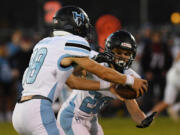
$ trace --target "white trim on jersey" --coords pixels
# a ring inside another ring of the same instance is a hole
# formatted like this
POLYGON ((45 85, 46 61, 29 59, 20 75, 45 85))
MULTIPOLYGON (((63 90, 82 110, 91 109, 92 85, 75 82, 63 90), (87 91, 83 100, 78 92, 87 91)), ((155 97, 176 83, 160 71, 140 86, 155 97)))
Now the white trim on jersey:
POLYGON ((71 33, 64 31, 53 31, 53 35, 56 36, 60 36, 71 35, 71 33))

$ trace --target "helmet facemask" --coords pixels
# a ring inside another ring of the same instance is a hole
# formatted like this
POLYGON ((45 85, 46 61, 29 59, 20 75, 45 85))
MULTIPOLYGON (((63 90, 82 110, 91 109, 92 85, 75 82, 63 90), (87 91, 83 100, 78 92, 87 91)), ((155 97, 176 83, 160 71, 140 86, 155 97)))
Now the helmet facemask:
POLYGON ((113 59, 112 63, 111 63, 116 70, 122 72, 124 70, 128 69, 131 65, 134 59, 134 55, 132 51, 127 49, 117 48, 115 48, 111 50, 111 54, 112 53, 114 58, 113 59))

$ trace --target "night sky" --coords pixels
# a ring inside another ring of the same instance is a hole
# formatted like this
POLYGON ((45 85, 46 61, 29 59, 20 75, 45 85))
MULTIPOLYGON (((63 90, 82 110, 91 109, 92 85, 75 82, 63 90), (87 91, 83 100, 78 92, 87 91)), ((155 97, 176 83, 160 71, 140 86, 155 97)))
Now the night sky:
MULTIPOLYGON (((140 0, 109 0, 111 1, 105 0, 59 0, 62 4, 63 5, 76 5, 82 7, 88 14, 91 21, 94 25, 96 21, 101 15, 106 14, 111 14, 119 18, 120 19, 123 26, 130 25, 139 26, 140 24, 140 0)), ((37 27, 39 18, 39 16, 42 17, 44 13, 42 6, 47 0, 1 0, 0 9, 0 28, 7 28, 24 27, 28 28, 37 27)), ((149 0, 148 3, 148 19, 151 23, 156 24, 161 24, 170 23, 169 18, 171 13, 175 11, 179 11, 180 13, 180 0, 149 0), (162 4, 163 1, 163 6, 162 4)))

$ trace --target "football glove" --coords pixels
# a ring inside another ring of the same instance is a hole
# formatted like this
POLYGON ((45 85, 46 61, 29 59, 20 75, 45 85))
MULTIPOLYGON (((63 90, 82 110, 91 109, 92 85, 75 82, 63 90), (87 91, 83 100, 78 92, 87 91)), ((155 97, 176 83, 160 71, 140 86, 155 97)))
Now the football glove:
POLYGON ((113 54, 106 52, 102 52, 104 53, 100 53, 94 57, 92 58, 99 63, 105 62, 110 63, 112 63, 114 59, 113 54))
POLYGON ((142 124, 135 126, 138 128, 145 128, 149 126, 150 126, 150 125, 152 122, 154 118, 157 113, 158 112, 153 112, 153 113, 145 118, 141 123, 142 124))

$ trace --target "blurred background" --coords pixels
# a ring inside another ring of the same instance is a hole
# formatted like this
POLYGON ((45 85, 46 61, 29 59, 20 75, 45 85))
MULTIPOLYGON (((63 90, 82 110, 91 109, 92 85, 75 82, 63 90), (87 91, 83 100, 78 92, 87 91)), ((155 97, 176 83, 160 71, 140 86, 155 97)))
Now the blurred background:
MULTIPOLYGON (((125 29, 132 33, 135 37, 138 45, 137 55, 132 67, 136 71, 144 78, 149 81, 149 91, 143 96, 137 99, 142 110, 147 113, 151 110, 153 106, 162 100, 164 95, 164 90, 166 83, 166 74, 172 65, 175 58, 180 50, 180 0, 167 0, 163 1, 159 0, 110 0, 112 1, 104 0, 92 0, 88 1, 82 0, 8 0, 1 0, 0 3, 0 123, 11 122, 12 111, 17 100, 22 90, 21 82, 23 73, 28 64, 32 51, 33 46, 41 39, 47 36, 50 36, 52 31, 52 18, 55 12, 60 8, 67 5, 75 5, 84 9, 88 15, 94 27, 94 31, 90 34, 91 38, 92 50, 101 51, 99 47, 103 48, 105 40, 109 34, 119 29, 125 29)), ((100 112, 100 116, 103 118, 116 117, 120 116, 125 117, 129 116, 123 103, 115 100, 100 112)), ((161 115, 166 117, 170 115, 165 110, 161 115)), ((54 106, 55 110, 57 110, 58 106, 54 106)), ((4 125, 0 124, 1 130, 4 125)))

